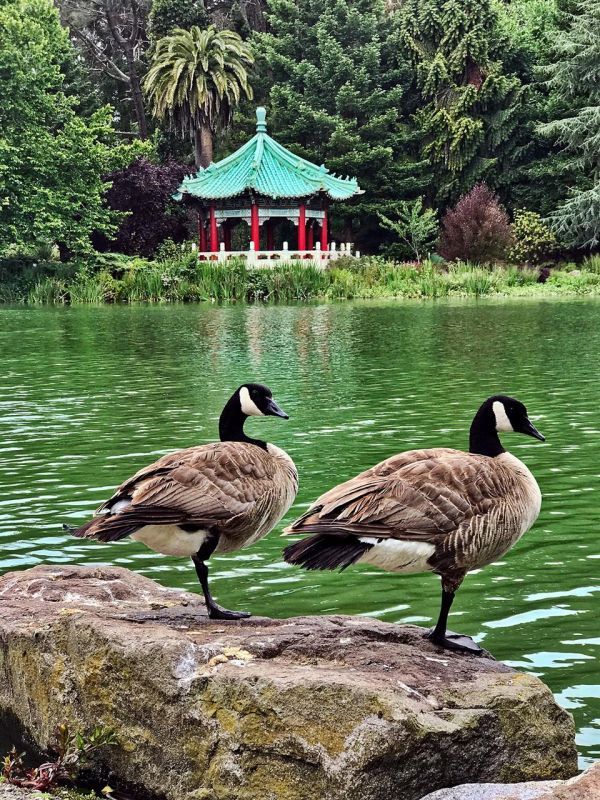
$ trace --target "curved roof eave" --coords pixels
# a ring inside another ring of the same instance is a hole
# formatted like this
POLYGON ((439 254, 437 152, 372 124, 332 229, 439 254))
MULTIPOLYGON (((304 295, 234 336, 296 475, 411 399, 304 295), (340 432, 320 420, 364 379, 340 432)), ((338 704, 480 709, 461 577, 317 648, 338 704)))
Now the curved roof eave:
POLYGON ((266 133, 266 110, 260 106, 257 110, 257 132, 248 142, 227 157, 185 178, 172 196, 177 200, 182 200, 185 195, 201 200, 226 200, 250 191, 274 199, 297 199, 323 193, 333 200, 345 200, 363 192, 354 178, 342 178, 332 174, 322 165, 318 166, 286 149, 266 133))

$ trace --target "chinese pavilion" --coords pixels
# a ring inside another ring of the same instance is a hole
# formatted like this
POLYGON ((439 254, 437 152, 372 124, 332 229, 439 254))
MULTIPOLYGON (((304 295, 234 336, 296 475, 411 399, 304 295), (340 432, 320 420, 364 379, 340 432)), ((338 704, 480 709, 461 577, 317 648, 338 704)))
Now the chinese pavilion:
POLYGON ((266 109, 260 106, 256 111, 257 123, 255 136, 231 155, 184 179, 174 197, 199 209, 199 259, 225 260, 234 257, 244 257, 252 261, 274 259, 308 259, 319 263, 337 257, 340 253, 350 254, 351 244, 342 244, 339 251, 329 240, 328 223, 328 209, 331 201, 344 200, 362 192, 355 179, 337 177, 329 172, 324 165, 318 166, 294 154, 279 144, 267 134, 266 109), (283 220, 290 220, 297 228, 297 239, 290 247, 284 241, 282 250, 274 250, 274 228, 283 220), (243 222, 249 226, 249 250, 231 250, 232 228, 243 222))

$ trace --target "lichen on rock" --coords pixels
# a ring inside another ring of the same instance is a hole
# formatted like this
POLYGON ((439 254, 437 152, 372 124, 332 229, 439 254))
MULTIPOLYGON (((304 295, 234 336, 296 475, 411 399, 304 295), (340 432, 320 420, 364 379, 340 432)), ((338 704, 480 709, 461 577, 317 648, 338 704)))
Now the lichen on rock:
POLYGON ((210 622, 198 596, 162 588, 146 578, 120 568, 38 567, 0 578, 0 719, 15 719, 36 747, 47 748, 56 724, 64 721, 83 731, 100 723, 115 730, 120 744, 96 756, 92 766, 98 777, 115 785, 137 786, 150 796, 163 796, 169 800, 391 800, 414 800, 437 788, 470 782, 568 778, 577 771, 573 721, 536 677, 521 674, 495 660, 443 653, 422 638, 422 628, 387 624, 372 619, 337 616, 277 620, 254 618, 237 622, 210 622))

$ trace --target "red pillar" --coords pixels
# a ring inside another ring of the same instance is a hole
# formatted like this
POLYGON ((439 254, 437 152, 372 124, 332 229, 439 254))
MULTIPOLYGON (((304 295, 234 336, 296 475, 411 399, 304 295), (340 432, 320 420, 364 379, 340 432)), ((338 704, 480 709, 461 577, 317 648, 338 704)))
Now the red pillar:
POLYGON ((218 232, 214 205, 210 205, 210 251, 213 252, 217 252, 219 248, 218 236, 218 232))
POLYGON ((266 222, 267 250, 274 250, 274 221, 271 219, 266 222))
POLYGON ((298 226, 298 251, 306 250, 306 209, 305 204, 301 203, 299 207, 298 226))
POLYGON ((321 231, 321 250, 324 251, 328 250, 328 212, 327 208, 324 208, 324 216, 322 220, 321 231))
POLYGON ((231 226, 228 220, 223 223, 223 235, 225 247, 225 251, 231 251, 231 226))
POLYGON ((314 250, 314 226, 313 221, 309 221, 307 229, 307 237, 306 250, 314 250))
POLYGON ((198 215, 198 244, 200 252, 206 252, 207 247, 206 236, 206 230, 205 221, 202 215, 198 215))
POLYGON ((255 251, 260 251, 260 236, 259 215, 259 211, 257 202, 253 200, 251 207, 251 240, 254 244, 255 251))

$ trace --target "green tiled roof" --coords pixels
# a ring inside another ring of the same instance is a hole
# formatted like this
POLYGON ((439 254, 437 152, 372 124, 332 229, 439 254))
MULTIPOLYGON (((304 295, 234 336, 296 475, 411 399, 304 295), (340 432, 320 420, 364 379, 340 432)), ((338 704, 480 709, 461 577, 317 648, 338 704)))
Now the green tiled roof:
POLYGON ((322 192, 334 200, 343 200, 362 192, 355 179, 337 177, 329 172, 324 165, 318 166, 294 154, 279 144, 266 133, 266 110, 261 106, 256 110, 257 122, 257 131, 254 137, 231 155, 184 179, 174 198, 180 200, 186 195, 205 200, 231 198, 250 190, 271 198, 294 198, 307 197, 322 192))

